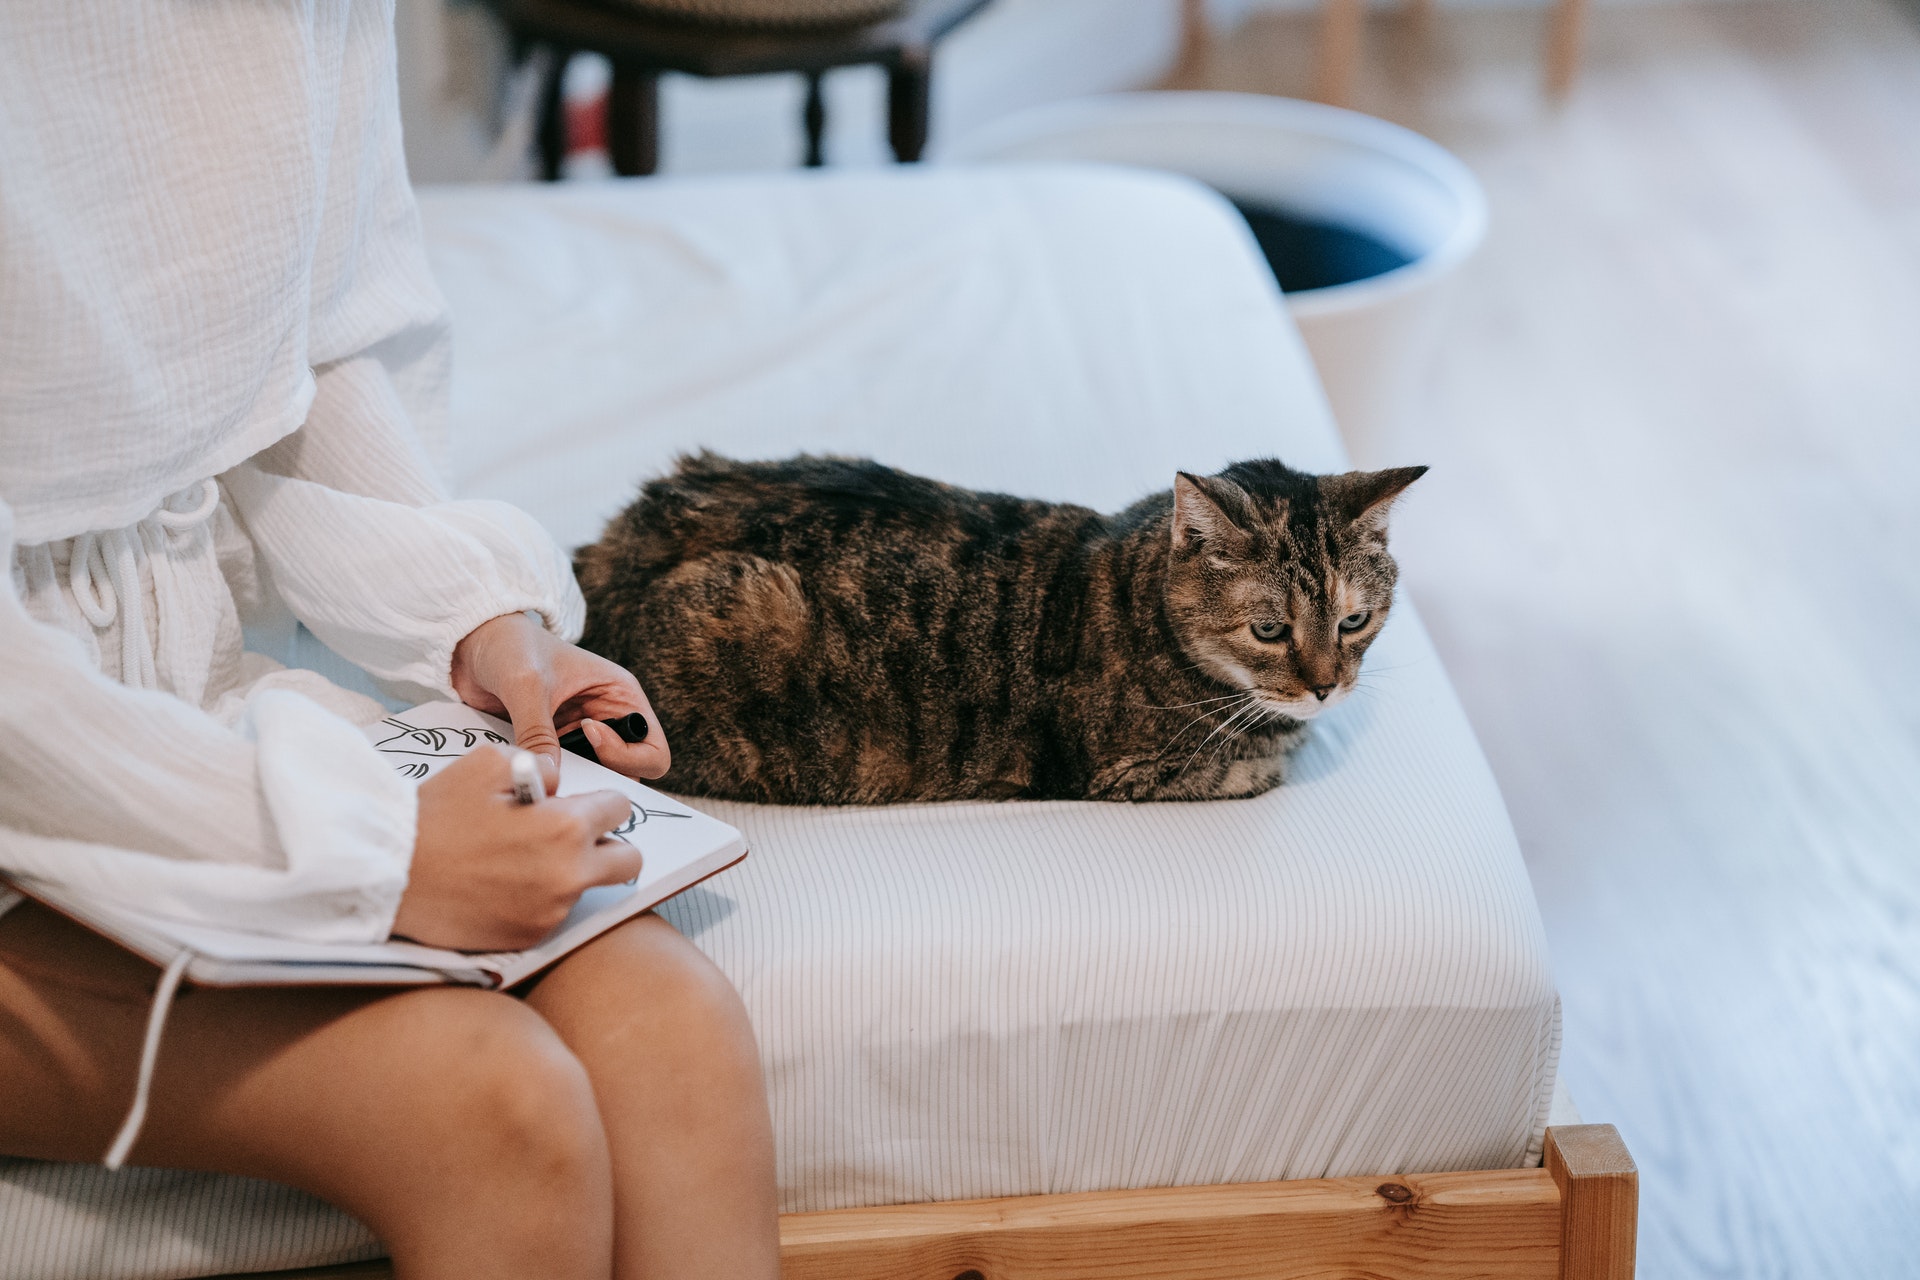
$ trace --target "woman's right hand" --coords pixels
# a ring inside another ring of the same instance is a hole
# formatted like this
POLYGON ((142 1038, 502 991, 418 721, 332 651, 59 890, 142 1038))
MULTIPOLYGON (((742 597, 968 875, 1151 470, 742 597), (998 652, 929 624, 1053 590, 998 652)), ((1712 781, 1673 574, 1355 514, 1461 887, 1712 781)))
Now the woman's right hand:
POLYGON ((619 792, 607 791, 548 798, 523 806, 513 796, 508 751, 488 745, 470 753, 421 784, 416 839, 410 876, 395 918, 393 934, 428 945, 471 951, 519 950, 536 944, 560 923, 585 889, 632 880, 642 868, 640 851, 622 841, 599 838, 628 819, 631 803, 619 792))

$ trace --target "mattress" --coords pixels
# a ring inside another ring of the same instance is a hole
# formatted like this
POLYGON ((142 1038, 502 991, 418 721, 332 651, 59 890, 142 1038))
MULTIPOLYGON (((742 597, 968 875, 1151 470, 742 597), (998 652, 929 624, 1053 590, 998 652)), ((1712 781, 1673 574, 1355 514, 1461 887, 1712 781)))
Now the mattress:
MULTIPOLYGON (((1283 788, 1249 801, 1131 806, 1049 802, 820 810, 705 803, 748 835, 752 857, 664 908, 741 989, 761 1042, 776 1124, 782 1209, 794 1211, 939 1199, 1519 1165, 1537 1161, 1556 1076, 1560 1022, 1538 912, 1494 781, 1412 607, 1403 600, 1369 656, 1362 692, 1321 719, 1283 788)), ((695 447, 758 458, 808 451, 861 454, 958 483, 1117 508, 1189 471, 1255 455, 1336 470, 1343 454, 1298 339, 1246 231, 1218 198, 1181 180, 1112 169, 1049 168, 704 179, 554 188, 451 189, 422 196, 436 271, 456 316, 455 397, 446 458, 458 492, 520 503, 570 545, 590 540, 644 478, 695 447)), ((182 1275, 358 1257, 372 1246, 351 1222, 305 1199, 236 1179, 0 1162, 0 1276, 182 1275), (32 1220, 42 1244, 27 1268, 13 1224, 32 1220)))

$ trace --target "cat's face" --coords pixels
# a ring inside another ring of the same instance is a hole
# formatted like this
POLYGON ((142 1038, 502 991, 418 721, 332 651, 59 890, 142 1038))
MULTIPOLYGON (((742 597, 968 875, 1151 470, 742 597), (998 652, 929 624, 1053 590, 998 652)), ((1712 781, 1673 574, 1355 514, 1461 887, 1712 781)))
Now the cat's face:
POLYGON ((1393 499, 1425 471, 1424 466, 1319 477, 1293 471, 1275 460, 1237 463, 1216 477, 1177 476, 1166 596, 1169 614, 1184 651, 1197 665, 1225 683, 1251 692, 1270 710, 1305 721, 1343 700, 1353 689, 1364 653, 1380 630, 1391 607, 1397 568, 1386 547, 1386 516, 1393 499))

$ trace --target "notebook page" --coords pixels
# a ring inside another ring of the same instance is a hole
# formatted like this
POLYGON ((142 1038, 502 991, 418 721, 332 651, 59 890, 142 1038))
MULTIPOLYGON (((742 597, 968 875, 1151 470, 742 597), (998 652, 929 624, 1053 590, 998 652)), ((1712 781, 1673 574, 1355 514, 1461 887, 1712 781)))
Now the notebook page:
MULTIPOLYGON (((746 852, 744 841, 736 829, 583 757, 562 750, 561 777, 556 794, 563 796, 603 790, 621 791, 630 801, 628 819, 608 834, 639 849, 644 862, 639 877, 628 885, 602 886, 585 892, 566 918, 544 941, 522 952, 468 955, 466 961, 500 974, 508 986, 618 922, 640 912, 740 859, 746 852)), ((464 754, 485 744, 512 748, 511 725, 458 702, 434 702, 399 712, 364 730, 378 750, 392 758, 403 775, 423 781, 464 754)))

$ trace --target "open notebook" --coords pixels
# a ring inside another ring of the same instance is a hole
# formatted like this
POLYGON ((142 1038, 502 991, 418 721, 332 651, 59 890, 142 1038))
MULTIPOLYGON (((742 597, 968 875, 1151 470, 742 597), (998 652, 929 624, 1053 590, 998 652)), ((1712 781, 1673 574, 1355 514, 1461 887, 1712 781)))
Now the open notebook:
MULTIPOLYGON (((504 953, 463 953, 397 941, 366 945, 308 943, 174 921, 80 900, 41 884, 19 884, 21 891, 166 969, 180 960, 185 981, 207 986, 455 983, 498 988, 516 984, 606 930, 739 861, 747 851, 741 834, 734 828, 572 753, 563 752, 559 795, 609 789, 624 792, 633 804, 628 820, 610 834, 641 849, 644 867, 635 882, 587 890, 560 926, 530 950, 504 953)), ((402 774, 420 781, 482 743, 512 744, 508 724, 458 703, 437 702, 397 713, 364 731, 402 774)))

